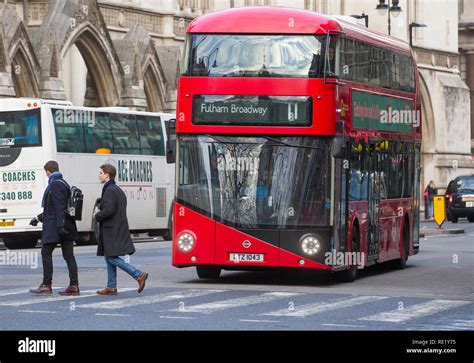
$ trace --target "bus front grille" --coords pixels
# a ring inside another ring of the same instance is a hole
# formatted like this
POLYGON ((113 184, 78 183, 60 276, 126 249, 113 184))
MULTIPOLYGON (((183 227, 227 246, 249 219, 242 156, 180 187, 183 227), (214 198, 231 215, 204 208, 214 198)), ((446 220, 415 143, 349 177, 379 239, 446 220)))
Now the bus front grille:
POLYGON ((156 191, 156 217, 166 217, 166 188, 157 188, 156 191))

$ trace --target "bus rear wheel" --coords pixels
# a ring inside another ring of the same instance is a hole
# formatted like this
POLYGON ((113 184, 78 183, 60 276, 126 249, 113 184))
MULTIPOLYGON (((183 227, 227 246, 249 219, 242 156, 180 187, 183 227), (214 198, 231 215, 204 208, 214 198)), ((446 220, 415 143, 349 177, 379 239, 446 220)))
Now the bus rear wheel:
POLYGON ((9 249, 25 249, 34 248, 38 242, 38 235, 31 233, 17 233, 10 235, 4 235, 2 238, 5 246, 9 249))
POLYGON ((408 223, 409 222, 405 221, 403 229, 402 240, 402 246, 401 257, 397 262, 396 266, 400 269, 404 269, 406 266, 407 260, 408 260, 409 240, 410 233, 409 232, 408 223))
POLYGON ((218 279, 220 276, 221 272, 221 268, 214 266, 196 266, 196 269, 198 277, 202 279, 218 279))
MULTIPOLYGON (((338 275, 339 281, 346 282, 354 282, 356 278, 358 266, 354 263, 349 267, 349 268, 343 271, 338 272, 338 275)), ((355 252, 358 253, 359 251, 359 233, 357 228, 356 228, 352 231, 351 242, 351 252, 355 252)))

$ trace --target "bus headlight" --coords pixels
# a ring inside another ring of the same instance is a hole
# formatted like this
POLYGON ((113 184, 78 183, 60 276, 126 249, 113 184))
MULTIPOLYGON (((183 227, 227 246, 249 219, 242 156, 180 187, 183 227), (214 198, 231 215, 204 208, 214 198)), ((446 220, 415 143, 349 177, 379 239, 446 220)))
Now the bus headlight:
POLYGON ((181 251, 186 253, 191 251, 193 248, 195 244, 195 237, 191 234, 187 232, 183 232, 185 233, 180 234, 177 241, 178 247, 181 251))
POLYGON ((313 235, 306 235, 301 238, 301 246, 304 253, 308 255, 314 255, 318 253, 321 249, 321 245, 317 237, 313 235))

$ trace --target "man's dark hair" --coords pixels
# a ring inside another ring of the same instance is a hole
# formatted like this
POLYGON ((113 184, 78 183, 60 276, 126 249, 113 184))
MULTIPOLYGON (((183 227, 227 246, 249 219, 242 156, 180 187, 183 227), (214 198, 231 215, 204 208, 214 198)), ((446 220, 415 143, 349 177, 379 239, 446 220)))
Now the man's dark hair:
POLYGON ((59 171, 59 166, 57 162, 53 160, 49 160, 44 166, 44 170, 53 173, 59 171))
POLYGON ((116 168, 112 165, 108 164, 104 164, 100 166, 100 168, 103 172, 104 174, 108 174, 110 179, 113 180, 115 179, 116 175, 116 168))

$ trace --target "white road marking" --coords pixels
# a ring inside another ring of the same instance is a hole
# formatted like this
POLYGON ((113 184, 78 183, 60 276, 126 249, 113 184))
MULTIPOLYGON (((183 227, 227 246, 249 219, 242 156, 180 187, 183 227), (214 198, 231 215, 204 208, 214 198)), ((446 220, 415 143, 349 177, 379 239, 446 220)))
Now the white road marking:
POLYGON ((362 325, 357 325, 341 324, 333 324, 327 323, 329 324, 322 324, 320 325, 327 326, 344 327, 351 327, 358 328, 367 327, 362 325))
MULTIPOLYGON (((41 295, 31 297, 33 298, 10 301, 0 301, 0 306, 18 306, 29 305, 48 302, 55 302, 74 299, 80 299, 95 296, 100 296, 95 292, 98 290, 85 290, 81 291, 81 295, 77 296, 63 296, 55 294, 41 295)), ((136 288, 124 288, 119 291, 125 291, 136 290, 136 288)))
POLYGON ((46 313, 53 314, 57 312, 53 311, 42 311, 26 310, 18 310, 18 312, 31 313, 46 313))
POLYGON ((169 316, 160 316, 160 318, 165 319, 173 319, 190 320, 194 320, 197 318, 191 317, 185 317, 169 316))
POLYGON ((285 298, 301 295, 300 293, 273 292, 271 293, 266 293, 259 295, 254 295, 246 297, 218 301, 196 305, 191 306, 187 306, 183 309, 174 309, 170 311, 188 312, 210 314, 217 311, 220 311, 232 308, 245 306, 268 302, 280 299, 285 298))
POLYGON ((404 322, 408 320, 419 318, 441 312, 447 310, 466 305, 471 304, 471 302, 467 301, 441 300, 434 300, 414 305, 407 307, 402 310, 395 310, 387 312, 384 312, 360 318, 357 320, 374 321, 379 321, 397 323, 404 322))
POLYGON ((278 321, 266 320, 257 320, 243 319, 239 319, 239 321, 243 322, 247 322, 264 323, 278 323, 278 321))
POLYGON ((28 293, 29 295, 29 289, 27 288, 20 288, 18 289, 14 289, 2 291, 0 291, 0 297, 7 296, 15 295, 25 293, 25 294, 28 293))
POLYGON ((96 313, 93 315, 100 316, 104 316, 125 317, 132 316, 129 314, 125 314, 109 313, 96 313))
POLYGON ((188 290, 186 291, 176 291, 167 293, 163 293, 154 295, 146 295, 142 297, 132 298, 102 302, 78 305, 75 307, 82 308, 105 309, 119 309, 146 304, 150 304, 169 301, 197 297, 215 293, 223 292, 226 290, 188 290))
POLYGON ((261 314, 259 315, 272 316, 282 316, 301 317, 305 317, 319 313, 350 307, 381 300, 389 298, 385 296, 361 296, 353 298, 344 298, 331 301, 324 301, 316 303, 299 306, 295 306, 293 310, 287 309, 283 309, 267 313, 261 314))

